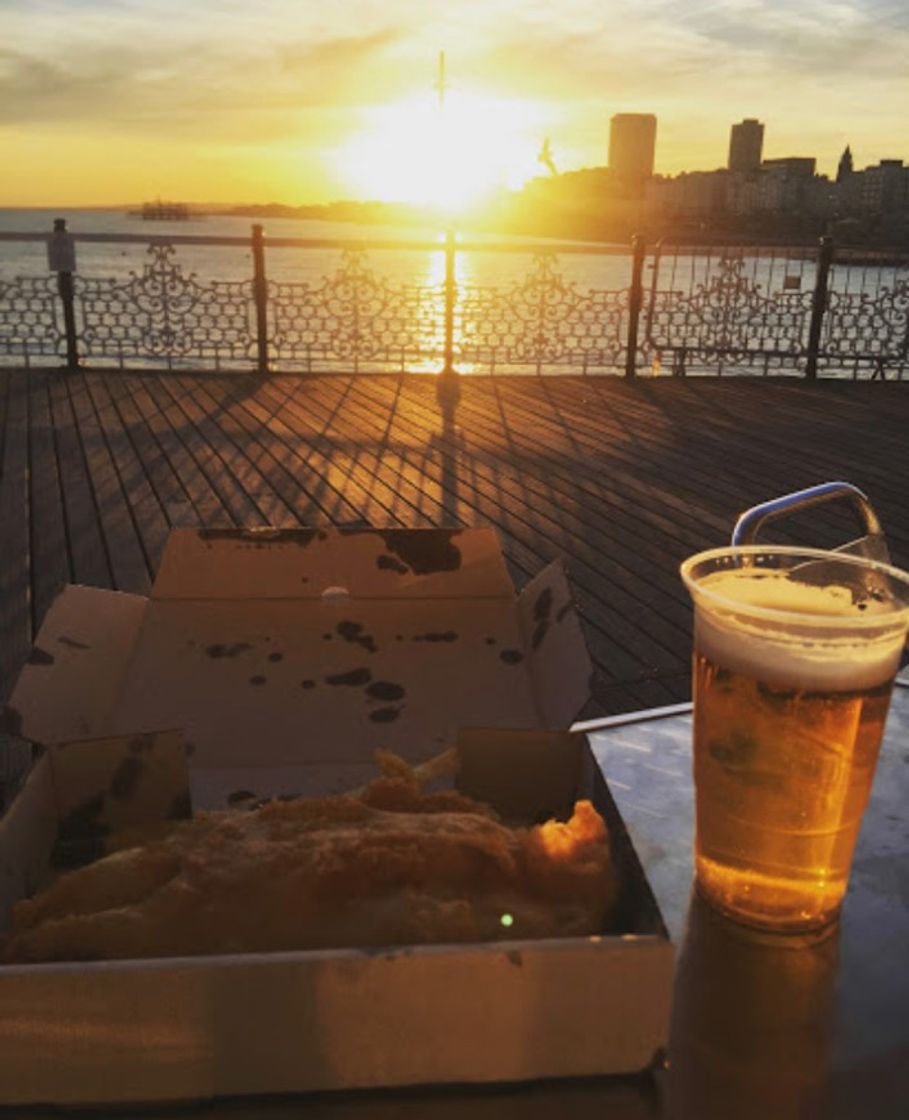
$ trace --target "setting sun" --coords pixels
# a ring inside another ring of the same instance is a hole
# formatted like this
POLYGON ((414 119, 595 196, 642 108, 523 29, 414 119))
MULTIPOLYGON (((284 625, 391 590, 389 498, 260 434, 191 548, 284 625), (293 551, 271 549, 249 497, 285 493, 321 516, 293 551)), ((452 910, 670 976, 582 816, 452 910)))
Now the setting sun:
POLYGON ((338 167, 351 189, 362 197, 435 206, 452 211, 461 210, 480 201, 485 194, 497 188, 517 188, 541 169, 537 161, 547 117, 540 107, 523 101, 453 92, 447 96, 443 107, 430 94, 370 110, 366 127, 339 150, 338 167))

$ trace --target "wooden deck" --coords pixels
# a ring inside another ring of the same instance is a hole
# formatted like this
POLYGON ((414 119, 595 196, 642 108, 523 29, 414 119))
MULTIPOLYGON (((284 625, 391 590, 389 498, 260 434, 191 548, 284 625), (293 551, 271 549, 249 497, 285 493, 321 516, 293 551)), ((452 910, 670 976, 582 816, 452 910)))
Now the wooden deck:
MULTIPOLYGON (((1 371, 0 377, 0 698, 5 698, 50 601, 66 581, 147 592, 170 527, 368 522, 374 525, 495 525, 518 586, 557 555, 567 561, 597 672, 592 714, 659 705, 687 699, 690 608, 677 574, 678 562, 695 550, 726 543, 737 513, 756 501, 827 479, 844 478, 866 489, 884 522, 895 563, 909 566, 909 386, 903 384, 691 379, 464 378, 457 402, 439 403, 436 379, 424 375, 256 379, 251 377, 1 371)), ((802 541, 832 544, 856 535, 847 514, 816 510, 803 529, 802 541)))

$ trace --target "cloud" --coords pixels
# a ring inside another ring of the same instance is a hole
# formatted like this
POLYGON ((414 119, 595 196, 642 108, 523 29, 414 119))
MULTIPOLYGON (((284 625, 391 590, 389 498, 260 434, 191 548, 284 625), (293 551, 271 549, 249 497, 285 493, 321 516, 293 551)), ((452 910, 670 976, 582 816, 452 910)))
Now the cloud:
POLYGON ((897 137, 909 106, 904 74, 909 45, 909 4, 904 0, 561 0, 382 0, 343 0, 154 0, 0 0, 0 126, 126 136, 224 148, 292 144, 312 154, 361 126, 361 109, 433 89, 437 51, 446 49, 452 87, 548 103, 562 122, 553 143, 579 160, 601 160, 608 117, 615 111, 639 108, 660 114, 659 155, 671 150, 674 167, 685 160, 686 137, 702 145, 714 135, 717 159, 723 159, 729 120, 756 114, 768 121, 768 135, 793 144, 785 130, 819 137, 833 125, 857 134, 897 137))
POLYGON ((902 1, 893 4, 890 0, 854 0, 850 3, 821 0, 727 0, 723 3, 692 3, 682 16, 685 26, 697 33, 705 43, 732 58, 749 63, 759 62, 767 72, 791 71, 819 76, 831 74, 851 80, 859 74, 889 73, 895 78, 903 71, 905 51, 909 43, 909 11, 902 1))
MULTIPOLYGON (((363 101, 363 75, 399 37, 393 28, 358 36, 344 35, 286 42, 210 42, 204 47, 190 39, 162 51, 157 43, 115 41, 105 44, 92 39, 77 48, 42 51, 0 49, 0 124, 87 124, 108 132, 138 127, 169 136, 212 136, 243 142, 258 139, 266 141, 299 131, 301 115, 313 110, 318 116, 363 101)), ((385 85, 391 69, 386 67, 385 85)))
POLYGON ((490 62, 509 71, 518 82, 571 96, 574 91, 660 95, 669 83, 688 81, 699 84, 698 94, 705 105, 714 105, 718 82, 726 82, 729 89, 742 80, 763 78, 769 82, 764 92, 773 98, 775 78, 812 79, 833 75, 850 83, 861 78, 902 83, 909 40, 909 7, 904 0, 882 0, 847 3, 822 0, 687 0, 614 1, 599 4, 599 17, 595 19, 586 5, 562 5, 558 22, 531 14, 487 47, 490 62))
POLYGON ((279 56, 285 68, 293 71, 329 70, 336 71, 358 66, 370 61, 379 52, 401 40, 403 33, 400 28, 388 27, 364 35, 340 36, 315 42, 309 39, 301 39, 279 49, 279 56))
POLYGON ((0 123, 21 123, 50 119, 64 122, 95 113, 117 97, 124 74, 122 61, 100 57, 93 59, 87 67, 73 69, 54 59, 24 52, 0 48, 0 123))
POLYGON ((170 113, 198 111, 207 117, 240 110, 240 117, 357 104, 398 97, 415 76, 429 89, 437 50, 448 49, 452 77, 562 101, 618 100, 690 92, 697 83, 704 103, 715 104, 716 84, 829 75, 901 81, 909 38, 909 6, 899 0, 567 0, 554 7, 550 0, 461 0, 456 6, 441 0, 345 0, 344 5, 286 0, 156 0, 0 0, 8 13, 6 43, 16 42, 17 55, 0 68, 1 119, 27 121, 94 119, 103 128, 143 120, 150 126, 170 113))

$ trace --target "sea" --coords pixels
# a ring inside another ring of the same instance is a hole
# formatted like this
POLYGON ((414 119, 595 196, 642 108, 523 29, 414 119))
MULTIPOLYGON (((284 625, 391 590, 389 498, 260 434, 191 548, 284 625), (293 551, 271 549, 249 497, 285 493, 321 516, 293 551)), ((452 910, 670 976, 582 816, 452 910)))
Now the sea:
MULTIPOLYGON (((443 233, 437 228, 392 226, 281 217, 261 218, 223 214, 192 215, 186 220, 145 220, 126 209, 0 209, 0 233, 50 233, 55 218, 64 218, 71 233, 139 236, 158 239, 176 235, 249 238, 255 221, 263 225, 266 239, 266 270, 270 281, 311 283, 332 276, 342 265, 340 248, 268 246, 268 237, 344 241, 352 248, 368 241, 368 267, 379 276, 404 285, 438 284, 444 277, 444 252, 407 250, 381 245, 408 240, 442 243, 443 233)), ((532 252, 515 252, 516 246, 532 242, 558 253, 558 275, 579 290, 620 291, 629 287, 631 279, 631 245, 575 242, 472 233, 461 238, 485 247, 457 253, 456 276, 459 285, 508 286, 528 279, 534 264, 532 252)), ((722 247, 692 252, 649 245, 643 281, 659 290, 692 293, 721 274, 722 247)), ((816 277, 812 250, 743 250, 733 251, 745 257, 744 279, 766 296, 779 292, 811 292, 816 277)), ((184 274, 195 274, 199 280, 248 280, 253 272, 251 246, 178 245, 173 258, 184 274)), ((86 276, 124 280, 148 263, 148 243, 101 244, 77 242, 77 271, 86 276)), ((903 268, 834 266, 829 283, 834 291, 871 295, 905 278, 903 268)), ((48 273, 45 243, 0 240, 0 281, 48 273)))
MULTIPOLYGON (((146 236, 160 238, 176 235, 250 238, 253 222, 263 224, 266 240, 266 269, 269 279, 280 282, 313 282, 333 275, 342 264, 341 249, 268 247, 267 238, 332 239, 351 243, 369 242, 368 264, 377 275, 400 284, 417 285, 441 282, 444 275, 444 255, 440 248, 437 252, 381 248, 382 243, 409 240, 440 242, 444 234, 438 229, 289 218, 256 218, 217 214, 193 216, 186 220, 145 220, 125 210, 55 209, 0 209, 0 233, 44 233, 52 230, 55 218, 65 218, 70 233, 146 236)), ((520 238, 470 234, 470 241, 489 245, 489 250, 458 253, 456 278, 461 284, 496 285, 520 282, 532 266, 532 254, 513 251, 520 238)), ((560 272, 565 281, 575 283, 581 288, 622 289, 630 283, 630 247, 609 244, 603 253, 566 253, 560 257, 560 272)), ((199 280, 248 280, 253 271, 250 246, 178 245, 174 257, 184 274, 195 273, 199 280)), ((85 276, 125 279, 132 273, 140 273, 149 256, 146 244, 102 244, 77 242, 77 271, 85 276)), ((47 257, 44 243, 0 240, 0 279, 47 274, 47 257)), ((552 247, 581 244, 532 239, 552 247)))

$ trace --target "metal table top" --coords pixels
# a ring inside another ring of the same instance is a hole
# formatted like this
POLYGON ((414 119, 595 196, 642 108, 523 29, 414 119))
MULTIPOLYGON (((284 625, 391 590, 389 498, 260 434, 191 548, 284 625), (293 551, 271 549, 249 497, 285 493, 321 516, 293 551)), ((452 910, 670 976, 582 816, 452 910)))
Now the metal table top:
MULTIPOLYGON (((300 1116, 350 1120, 451 1120, 469 1113, 471 1120, 550 1120, 582 1114, 628 1120, 647 1118, 750 1120, 885 1118, 909 1116, 909 806, 909 684, 896 688, 872 793, 857 846, 849 889, 840 920, 820 937, 758 934, 723 919, 692 894, 693 792, 690 759, 690 706, 637 713, 585 726, 649 877, 678 951, 668 1069, 639 1076, 460 1090, 439 1088, 225 1101, 155 1110, 154 1115, 178 1118, 289 1120, 300 1116)), ((139 1116, 141 1110, 113 1108, 106 1116, 139 1116)))
POLYGON ((820 938, 759 934, 722 919, 690 892, 693 872, 693 797, 690 712, 674 709, 626 717, 590 734, 596 753, 640 855, 678 951, 668 1072, 660 1076, 658 1116, 764 1118, 817 1116, 825 1118, 909 1116, 909 796, 909 682, 901 681, 894 694, 871 796, 855 852, 849 887, 840 920, 820 938))

